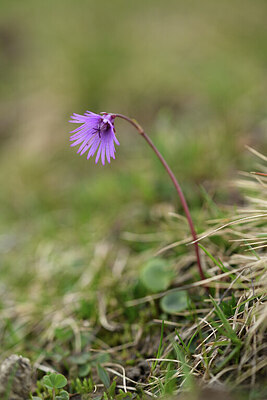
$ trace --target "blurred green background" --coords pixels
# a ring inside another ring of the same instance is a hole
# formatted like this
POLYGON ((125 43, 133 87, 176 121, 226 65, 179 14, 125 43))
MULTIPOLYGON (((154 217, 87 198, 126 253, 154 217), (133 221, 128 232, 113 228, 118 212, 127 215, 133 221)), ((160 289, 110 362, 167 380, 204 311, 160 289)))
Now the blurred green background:
POLYGON ((169 202, 180 211, 172 186, 155 156, 138 135, 123 121, 118 121, 116 127, 121 145, 117 151, 117 159, 104 167, 77 155, 74 149, 69 147, 68 133, 71 129, 68 119, 73 112, 82 113, 87 110, 123 113, 138 119, 166 157, 181 183, 192 207, 197 227, 201 230, 200 206, 203 200, 200 185, 222 202, 235 203, 237 195, 225 187, 225 183, 236 176, 239 169, 249 170, 251 161, 244 145, 249 145, 260 151, 266 149, 267 30, 266 26, 267 4, 266 0, 225 0, 218 2, 211 0, 192 1, 124 0, 72 1, 2 0, 0 7, 0 152, 0 209, 1 214, 0 229, 1 287, 3 302, 26 298, 36 302, 40 301, 40 281, 44 282, 43 295, 48 303, 54 301, 54 295, 71 292, 73 283, 87 267, 96 242, 120 237, 123 230, 156 231, 157 227, 144 223, 147 210, 156 203, 169 202))

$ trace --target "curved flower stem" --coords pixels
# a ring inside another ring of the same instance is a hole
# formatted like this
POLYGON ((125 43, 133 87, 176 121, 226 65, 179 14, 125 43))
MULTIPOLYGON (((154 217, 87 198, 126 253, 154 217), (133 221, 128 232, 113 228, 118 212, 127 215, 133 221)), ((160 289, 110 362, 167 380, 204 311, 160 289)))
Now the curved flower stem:
POLYGON ((201 264, 199 251, 199 247, 197 241, 197 236, 191 216, 187 203, 181 188, 172 171, 167 163, 164 158, 140 125, 135 120, 125 116, 121 114, 112 114, 116 117, 123 119, 127 121, 135 127, 141 136, 143 136, 146 141, 153 150, 161 162, 167 172, 173 183, 180 199, 189 225, 194 243, 195 252, 199 271, 200 276, 203 281, 205 277, 201 264))

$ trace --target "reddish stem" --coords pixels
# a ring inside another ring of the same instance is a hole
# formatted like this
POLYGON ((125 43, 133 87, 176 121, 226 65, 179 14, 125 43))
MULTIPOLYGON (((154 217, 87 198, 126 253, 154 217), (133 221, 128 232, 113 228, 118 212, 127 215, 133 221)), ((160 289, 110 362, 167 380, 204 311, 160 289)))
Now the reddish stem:
POLYGON ((161 162, 167 172, 173 183, 180 199, 192 234, 196 256, 199 272, 201 279, 204 280, 205 278, 201 264, 200 256, 199 251, 199 247, 197 241, 197 236, 191 216, 187 203, 181 188, 172 171, 167 163, 164 158, 155 146, 151 140, 140 125, 134 120, 121 114, 114 114, 114 118, 117 117, 123 119, 127 121, 135 127, 140 134, 146 141, 153 150, 161 162))
POLYGON ((251 172, 251 174, 262 176, 267 177, 267 174, 265 173, 255 172, 251 172))

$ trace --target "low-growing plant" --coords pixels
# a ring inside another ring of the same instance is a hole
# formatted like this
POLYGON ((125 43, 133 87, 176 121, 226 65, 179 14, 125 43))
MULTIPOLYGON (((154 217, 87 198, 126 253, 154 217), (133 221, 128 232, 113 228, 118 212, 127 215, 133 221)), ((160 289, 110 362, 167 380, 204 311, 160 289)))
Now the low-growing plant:
POLYGON ((38 389, 39 395, 37 396, 32 396, 32 400, 49 400, 47 399, 56 400, 69 400, 69 393, 65 390, 61 389, 67 385, 67 380, 64 375, 55 373, 50 373, 46 375, 45 375, 39 385, 39 391, 38 389), (43 396, 41 397, 38 396, 43 396))

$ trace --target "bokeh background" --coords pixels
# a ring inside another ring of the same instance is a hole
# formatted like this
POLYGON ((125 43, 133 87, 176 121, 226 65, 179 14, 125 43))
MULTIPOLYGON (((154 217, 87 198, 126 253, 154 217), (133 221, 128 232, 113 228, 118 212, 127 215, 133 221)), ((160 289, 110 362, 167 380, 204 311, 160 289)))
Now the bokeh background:
MULTIPOLYGON (((21 309, 22 315, 37 304, 47 309, 66 293, 71 293, 81 275, 85 274, 97 244, 106 240, 122 242, 123 231, 148 232, 157 231, 157 224, 147 218, 150 209, 159 203, 172 205, 174 210, 180 210, 174 191, 159 162, 135 131, 123 121, 118 121, 116 126, 120 143, 115 161, 103 167, 76 155, 75 149, 69 147, 69 117, 73 112, 104 111, 122 113, 135 118, 141 123, 167 159, 181 183, 189 200, 197 227, 201 230, 200 208, 207 193, 220 204, 235 204, 240 201, 239 194, 227 184, 237 176, 239 170, 251 170, 251 157, 244 146, 248 145, 260 151, 266 150, 267 31, 266 26, 267 4, 265 0, 225 0, 218 2, 211 0, 194 1, 126 0, 56 0, 0 0, 0 213, 1 306, 7 318, 11 318, 8 305, 27 301, 27 307, 21 309)), ((14 345, 25 334, 23 324, 16 328, 5 323, 4 343, 14 345)))

